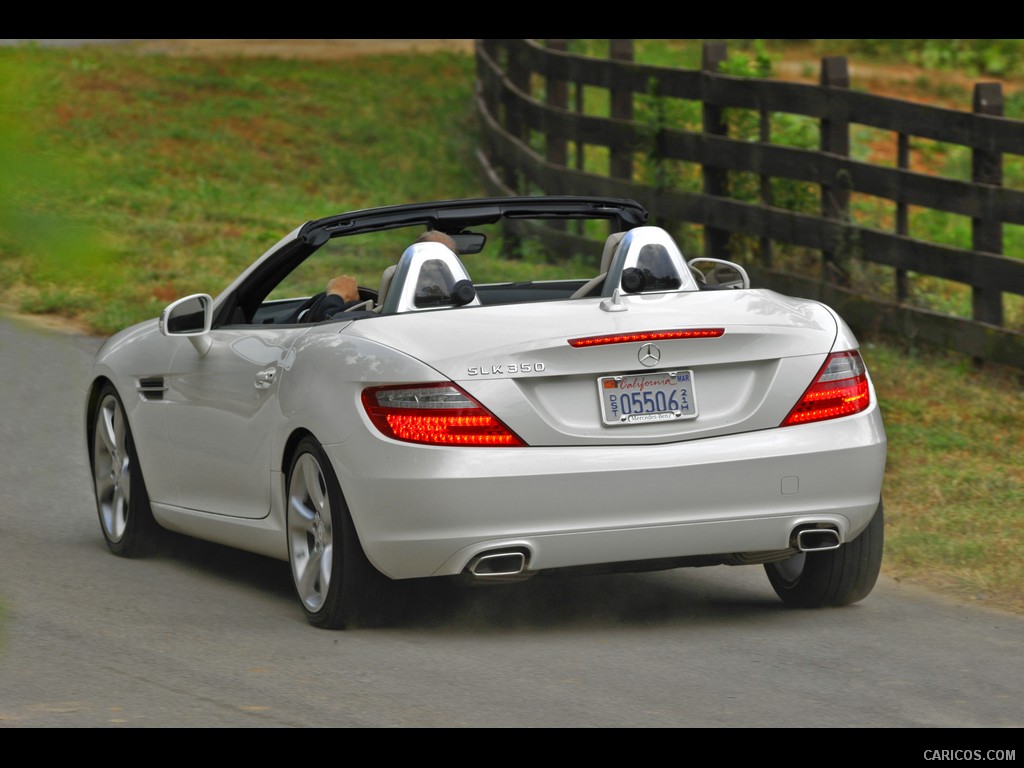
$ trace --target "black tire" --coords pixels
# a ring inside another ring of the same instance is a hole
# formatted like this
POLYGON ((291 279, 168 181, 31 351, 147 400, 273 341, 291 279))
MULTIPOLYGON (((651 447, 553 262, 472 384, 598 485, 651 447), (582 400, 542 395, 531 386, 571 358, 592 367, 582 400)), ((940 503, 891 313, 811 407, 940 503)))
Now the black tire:
POLYGON ((308 621, 315 626, 327 629, 340 629, 379 623, 386 603, 389 580, 373 567, 362 550, 336 475, 320 444, 308 435, 300 441, 290 464, 287 479, 287 510, 286 531, 290 564, 297 596, 308 621))
POLYGON ((161 530, 153 516, 131 430, 126 418, 123 404, 114 388, 107 383, 100 392, 93 422, 91 459, 97 507, 102 532, 110 552, 123 557, 136 557, 150 554, 158 543, 161 530))
POLYGON ((880 571, 884 544, 884 521, 883 506, 881 500, 869 525, 853 540, 834 550, 802 553, 783 561, 765 564, 765 569, 772 586, 783 602, 792 607, 811 608, 848 605, 862 600, 872 591, 880 571))

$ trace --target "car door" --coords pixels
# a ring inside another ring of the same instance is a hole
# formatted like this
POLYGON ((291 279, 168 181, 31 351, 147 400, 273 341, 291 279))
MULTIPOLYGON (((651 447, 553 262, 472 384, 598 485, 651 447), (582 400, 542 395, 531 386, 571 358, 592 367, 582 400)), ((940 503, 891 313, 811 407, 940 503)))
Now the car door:
POLYGON ((274 330, 259 326, 241 326, 210 330, 211 348, 201 357, 189 343, 182 343, 175 355, 166 382, 165 402, 167 445, 164 454, 168 459, 176 493, 176 507, 244 518, 263 518, 270 507, 270 476, 274 443, 272 435, 281 418, 276 396, 281 372, 291 365, 291 344, 304 330, 296 327, 274 330))

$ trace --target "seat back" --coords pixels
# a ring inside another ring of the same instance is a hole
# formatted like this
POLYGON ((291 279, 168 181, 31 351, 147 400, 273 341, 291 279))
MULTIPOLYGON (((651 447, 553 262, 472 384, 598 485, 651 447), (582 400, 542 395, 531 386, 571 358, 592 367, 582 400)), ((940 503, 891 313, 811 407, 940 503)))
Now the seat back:
POLYGON ((607 274, 611 265, 612 259, 619 244, 628 232, 623 231, 614 233, 608 236, 606 240, 602 255, 600 273, 607 274))
POLYGON ((588 281, 574 292, 570 297, 574 299, 587 297, 593 295, 598 295, 605 281, 617 247, 626 234, 625 231, 611 234, 606 240, 602 255, 599 274, 588 281))
POLYGON ((374 311, 378 312, 382 311, 383 306, 390 289, 395 274, 397 270, 397 265, 391 265, 384 270, 382 274, 378 295, 374 311))

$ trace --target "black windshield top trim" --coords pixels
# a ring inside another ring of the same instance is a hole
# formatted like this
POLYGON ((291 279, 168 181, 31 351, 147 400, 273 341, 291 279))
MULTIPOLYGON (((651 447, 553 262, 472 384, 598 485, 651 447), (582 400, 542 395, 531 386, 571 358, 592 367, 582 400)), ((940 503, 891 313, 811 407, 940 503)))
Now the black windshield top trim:
POLYGON ((330 238, 417 225, 456 234, 469 227, 496 222, 503 218, 598 219, 618 220, 620 229, 628 229, 647 223, 648 211, 635 200, 606 197, 546 196, 542 197, 507 197, 449 200, 366 209, 327 217, 308 222, 300 228, 298 239, 308 244, 318 245, 330 238))

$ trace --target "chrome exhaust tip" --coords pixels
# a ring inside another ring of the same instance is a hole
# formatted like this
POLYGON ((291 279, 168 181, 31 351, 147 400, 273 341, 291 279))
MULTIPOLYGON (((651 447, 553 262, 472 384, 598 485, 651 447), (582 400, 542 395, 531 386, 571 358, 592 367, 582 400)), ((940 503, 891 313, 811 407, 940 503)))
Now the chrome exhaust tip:
POLYGON ((527 559, 525 552, 516 550, 506 551, 485 552, 474 557, 466 567, 467 572, 477 581, 504 581, 524 579, 530 576, 526 569, 527 559))
POLYGON ((843 543, 837 530, 832 528, 822 528, 808 527, 795 531, 795 544, 797 549, 802 552, 824 551, 839 549, 843 543))

